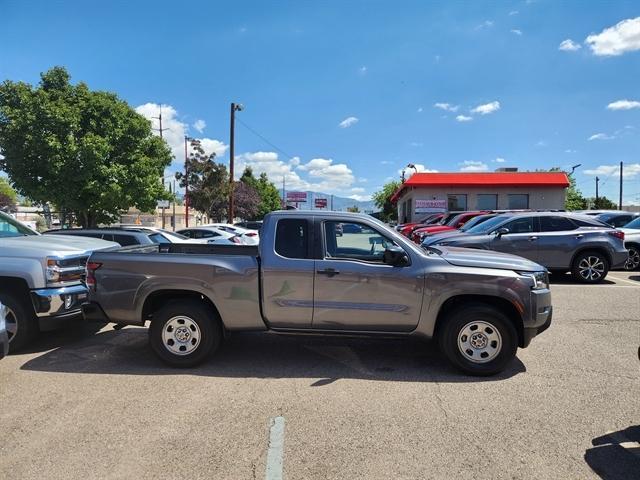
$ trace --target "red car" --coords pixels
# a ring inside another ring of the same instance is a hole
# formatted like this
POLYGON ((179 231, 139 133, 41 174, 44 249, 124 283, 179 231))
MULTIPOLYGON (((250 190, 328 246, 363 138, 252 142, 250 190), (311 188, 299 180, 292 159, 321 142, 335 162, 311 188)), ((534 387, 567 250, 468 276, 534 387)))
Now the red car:
POLYGON ((445 215, 444 213, 438 213, 434 214, 430 214, 425 217, 417 222, 408 223, 400 225, 395 229, 405 236, 409 237, 414 228, 418 226, 423 226, 432 225, 437 223, 442 220, 445 215))
POLYGON ((490 211, 471 211, 457 214, 448 220, 446 223, 437 225, 423 227, 414 229, 410 236, 411 240, 417 243, 421 242, 423 236, 461 228, 468 221, 475 217, 491 213, 490 211))

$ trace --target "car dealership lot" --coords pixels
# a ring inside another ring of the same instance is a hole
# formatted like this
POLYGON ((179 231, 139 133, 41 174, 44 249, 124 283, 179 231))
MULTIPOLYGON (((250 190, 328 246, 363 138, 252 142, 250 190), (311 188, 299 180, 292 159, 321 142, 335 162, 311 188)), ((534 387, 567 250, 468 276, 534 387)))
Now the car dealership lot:
POLYGON ((284 478, 600 478, 631 478, 639 472, 640 413, 638 348, 640 341, 640 273, 612 272, 602 285, 575 285, 569 277, 553 278, 554 324, 527 349, 518 351, 518 359, 504 375, 483 379, 463 376, 452 370, 432 345, 406 340, 270 336, 267 340, 254 334, 234 334, 215 358, 194 371, 165 368, 148 349, 146 329, 130 328, 115 332, 109 325, 94 335, 92 331, 51 333, 26 352, 0 360, 0 478, 266 478, 277 478, 281 459, 284 478))

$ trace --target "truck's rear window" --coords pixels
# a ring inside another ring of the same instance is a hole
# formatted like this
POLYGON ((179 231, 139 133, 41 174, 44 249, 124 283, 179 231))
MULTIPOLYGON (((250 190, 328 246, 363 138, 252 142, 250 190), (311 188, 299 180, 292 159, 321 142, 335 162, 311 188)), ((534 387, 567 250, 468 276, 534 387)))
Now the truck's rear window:
POLYGON ((275 252, 282 256, 289 258, 309 258, 308 244, 309 234, 308 222, 304 219, 282 219, 277 222, 275 245, 275 252))

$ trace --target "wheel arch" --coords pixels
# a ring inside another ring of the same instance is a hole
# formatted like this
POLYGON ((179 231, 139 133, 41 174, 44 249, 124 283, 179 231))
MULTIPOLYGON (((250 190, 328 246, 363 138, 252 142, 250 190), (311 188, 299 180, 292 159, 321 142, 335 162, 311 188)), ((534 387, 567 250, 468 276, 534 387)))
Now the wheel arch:
POLYGON ((143 322, 151 320, 154 312, 171 302, 186 300, 198 301, 204 304, 213 311, 224 327, 224 322, 219 310, 211 299, 207 296, 197 291, 185 289, 164 289, 157 290, 149 294, 145 299, 142 308, 141 318, 143 322))
POLYGON ((448 298, 440 307, 436 320, 434 331, 434 339, 438 336, 439 330, 446 321, 447 316, 453 311, 462 305, 475 304, 480 304, 492 307, 497 309, 507 317, 511 321, 515 328, 518 336, 518 347, 524 347, 524 324, 522 316, 517 307, 507 299, 501 297, 489 295, 467 294, 460 294, 448 298))
POLYGON ((582 254, 586 252, 596 252, 604 255, 608 263, 610 269, 612 262, 612 257, 610 253, 606 248, 599 246, 585 246, 578 249, 573 255, 570 263, 569 268, 573 268, 574 262, 577 257, 582 254))

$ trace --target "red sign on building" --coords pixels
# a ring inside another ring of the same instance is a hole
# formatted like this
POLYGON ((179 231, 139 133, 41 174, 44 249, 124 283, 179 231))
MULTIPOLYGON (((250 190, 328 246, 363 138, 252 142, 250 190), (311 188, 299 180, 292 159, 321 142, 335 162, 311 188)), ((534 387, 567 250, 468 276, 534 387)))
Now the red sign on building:
POLYGON ((315 208, 327 208, 328 202, 326 198, 315 198, 314 204, 315 206, 315 208))

